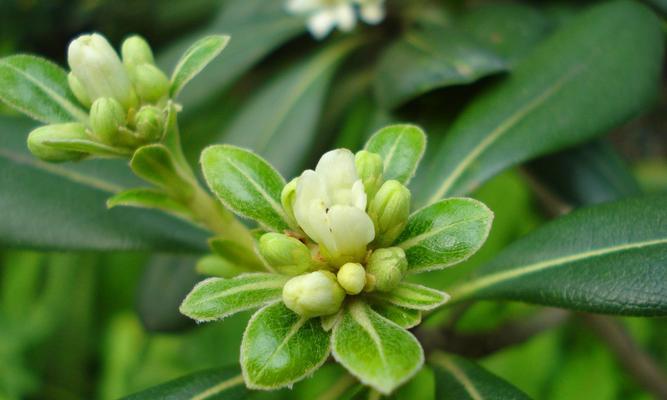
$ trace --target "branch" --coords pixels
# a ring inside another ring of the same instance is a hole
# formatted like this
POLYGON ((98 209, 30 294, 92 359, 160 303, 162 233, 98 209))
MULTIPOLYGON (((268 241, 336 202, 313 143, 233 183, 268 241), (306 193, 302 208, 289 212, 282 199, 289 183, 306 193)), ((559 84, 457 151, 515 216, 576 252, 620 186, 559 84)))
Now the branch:
POLYGON ((658 398, 663 399, 667 399, 667 375, 663 369, 646 353, 637 345, 625 328, 617 321, 612 318, 600 315, 584 314, 580 314, 581 318, 592 330, 596 334, 604 341, 615 354, 622 365, 631 376, 643 387, 658 398))

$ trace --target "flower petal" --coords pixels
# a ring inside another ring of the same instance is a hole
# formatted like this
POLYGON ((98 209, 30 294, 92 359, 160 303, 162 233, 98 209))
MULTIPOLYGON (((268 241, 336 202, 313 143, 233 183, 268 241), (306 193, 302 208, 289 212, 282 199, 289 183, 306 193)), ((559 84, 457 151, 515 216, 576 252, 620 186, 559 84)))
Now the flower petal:
POLYGON ((330 230, 336 243, 337 251, 337 255, 341 255, 359 257, 363 257, 367 244, 373 241, 375 234, 373 222, 367 214, 362 210, 356 207, 341 205, 335 205, 329 209, 328 214, 330 225, 330 230))
POLYGON ((324 9, 324 10, 317 12, 310 16, 307 22, 308 29, 313 36, 317 39, 321 39, 328 35, 335 26, 337 21, 336 20, 336 14, 333 10, 329 9, 324 9))

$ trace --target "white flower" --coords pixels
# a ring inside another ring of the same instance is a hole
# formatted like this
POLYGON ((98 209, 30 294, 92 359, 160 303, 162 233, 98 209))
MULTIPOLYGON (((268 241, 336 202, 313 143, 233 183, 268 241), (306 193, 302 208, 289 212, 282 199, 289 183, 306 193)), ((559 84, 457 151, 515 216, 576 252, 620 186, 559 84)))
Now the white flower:
POLYGON ((377 24, 385 17, 384 4, 384 0, 288 0, 287 7, 288 11, 294 14, 306 15, 308 18, 307 26, 312 35, 317 39, 321 39, 327 35, 336 27, 346 32, 351 30, 355 27, 357 18, 357 9, 360 18, 365 22, 371 24, 377 24))
POLYGON ((306 170, 298 180, 293 208, 296 221, 308 236, 323 247, 325 255, 334 263, 340 265, 349 261, 361 261, 365 255, 367 244, 373 240, 375 235, 373 222, 366 212, 367 199, 363 184, 359 178, 355 166, 354 155, 347 149, 336 149, 323 155, 314 170, 306 170))
POLYGON ((91 102, 99 98, 107 97, 114 98, 123 105, 126 109, 134 105, 136 98, 130 80, 122 63, 116 52, 102 35, 94 33, 89 35, 82 35, 70 43, 68 50, 68 63, 74 76, 85 90, 91 102))

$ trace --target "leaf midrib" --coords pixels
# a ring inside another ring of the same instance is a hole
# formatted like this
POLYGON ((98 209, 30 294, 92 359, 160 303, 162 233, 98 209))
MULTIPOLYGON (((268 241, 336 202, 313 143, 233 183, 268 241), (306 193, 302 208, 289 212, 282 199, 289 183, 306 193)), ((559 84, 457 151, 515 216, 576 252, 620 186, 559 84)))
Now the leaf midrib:
POLYGON ((462 224, 470 223, 483 220, 487 218, 487 216, 480 216, 480 217, 468 219, 461 220, 423 233, 408 239, 400 243, 396 244, 397 247, 401 247, 403 250, 407 250, 417 245, 433 236, 435 236, 447 230, 462 224))
POLYGON ((241 385, 244 381, 242 374, 238 375, 223 381, 190 398, 190 400, 204 400, 235 386, 241 385))
POLYGON ((473 400, 484 400, 484 399, 479 392, 467 375, 457 366, 445 356, 437 354, 432 357, 431 362, 443 368, 451 373, 464 388, 473 400))

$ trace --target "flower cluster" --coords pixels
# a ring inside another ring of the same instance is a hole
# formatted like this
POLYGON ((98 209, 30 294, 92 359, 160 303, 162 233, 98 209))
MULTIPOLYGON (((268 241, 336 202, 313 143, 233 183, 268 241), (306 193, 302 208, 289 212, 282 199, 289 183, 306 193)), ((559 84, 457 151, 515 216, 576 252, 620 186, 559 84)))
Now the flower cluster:
POLYGON ((311 317, 330 315, 339 311, 345 297, 373 291, 389 292, 396 287, 405 273, 408 265, 405 253, 400 247, 386 247, 395 240, 406 226, 410 205, 410 191, 396 180, 383 181, 383 161, 379 155, 366 151, 360 151, 355 155, 347 149, 337 149, 323 155, 314 170, 308 170, 284 187, 281 198, 284 209, 293 222, 294 230, 283 233, 267 233, 260 238, 259 251, 271 268, 280 273, 293 276, 283 288, 283 301, 287 307, 302 316, 311 317))
POLYGON ((376 24, 382 21, 385 15, 384 0, 288 0, 287 7, 290 12, 296 14, 308 16, 307 25, 309 30, 314 37, 320 39, 326 36, 336 27, 344 31, 350 31, 356 26, 357 16, 363 21, 369 24, 376 24))
POLYGON ((145 40, 138 36, 133 36, 122 42, 122 60, 103 35, 94 33, 80 36, 69 45, 67 60, 71 70, 67 77, 69 88, 80 104, 89 111, 87 120, 43 126, 31 132, 28 141, 29 148, 34 155, 44 160, 56 162, 77 160, 90 155, 118 155, 127 154, 141 145, 160 141, 163 136, 170 82, 166 75, 155 65, 151 48, 145 40))

